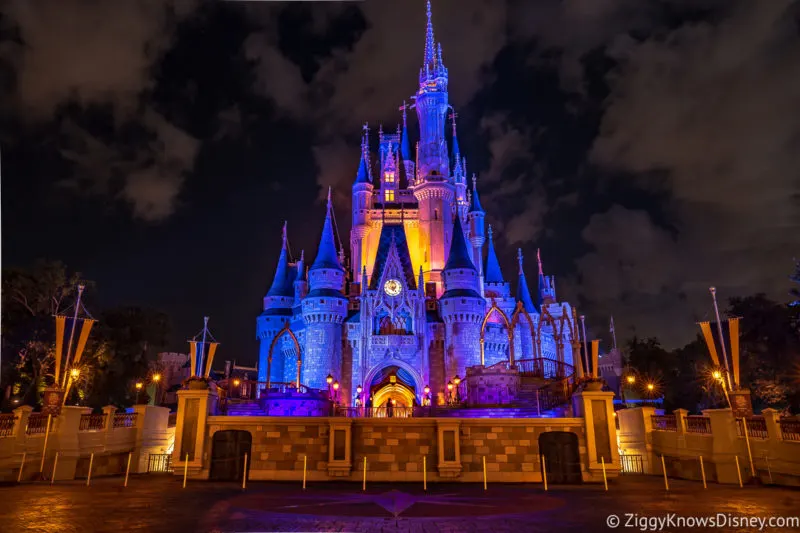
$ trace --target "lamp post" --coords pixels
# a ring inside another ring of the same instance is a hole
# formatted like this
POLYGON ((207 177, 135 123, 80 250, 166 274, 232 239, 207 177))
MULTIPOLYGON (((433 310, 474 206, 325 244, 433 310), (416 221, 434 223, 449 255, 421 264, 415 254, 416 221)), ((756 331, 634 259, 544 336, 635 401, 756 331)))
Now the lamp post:
POLYGON ((334 380, 333 376, 330 373, 326 378, 326 382, 328 386, 329 398, 332 398, 331 387, 332 384, 334 380))
POLYGON ((240 387, 241 382, 239 378, 235 378, 233 381, 234 391, 237 391, 237 395, 240 396, 241 396, 241 390, 239 390, 239 385, 240 387))
POLYGON ((136 403, 138 406, 139 401, 139 397, 140 393, 143 388, 143 384, 140 380, 138 383, 137 381, 135 385, 136 393, 136 403))
POLYGON ((717 370, 712 372, 712 376, 720 385, 723 390, 725 396, 729 406, 732 408, 729 397, 727 388, 726 387, 726 381, 721 371, 717 370))
POLYGON ((80 369, 76 367, 73 367, 70 371, 70 383, 76 383, 78 379, 80 376, 80 369))
POLYGON ((338 380, 333 383, 334 394, 335 398, 335 403, 339 404, 339 388, 340 386, 338 380))
POLYGON ((456 375, 453 380, 455 388, 455 399, 456 403, 460 403, 460 394, 459 387, 461 380, 461 378, 457 375, 456 375))
POLYGON ((448 394, 448 404, 452 404, 452 399, 453 383, 449 380, 447 384, 448 394))
POLYGON ((427 385, 425 385, 424 390, 423 388, 424 392, 423 405, 430 405, 430 387, 427 385))
POLYGON ((623 404, 627 406, 625 395, 625 388, 626 384, 632 388, 636 381, 635 375, 627 375, 624 382, 620 385, 621 399, 623 404))
POLYGON ((355 407, 359 407, 363 404, 362 393, 363 389, 361 385, 358 385, 356 389, 357 395, 357 401, 358 405, 355 407))
POLYGON ((155 394, 154 405, 158 405, 160 385, 161 377, 162 377, 160 373, 156 373, 152 376, 152 380, 155 385, 155 394))

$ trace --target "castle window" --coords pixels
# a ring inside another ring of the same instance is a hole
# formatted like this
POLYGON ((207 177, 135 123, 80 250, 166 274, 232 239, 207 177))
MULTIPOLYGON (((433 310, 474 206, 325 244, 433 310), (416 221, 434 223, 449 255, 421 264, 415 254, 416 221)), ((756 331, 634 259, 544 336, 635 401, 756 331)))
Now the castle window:
POLYGON ((439 211, 438 209, 434 209, 434 220, 439 220, 439 211))
POLYGON ((384 200, 385 198, 385 202, 394 202, 395 200, 395 191, 393 190, 386 190, 384 200))
POLYGON ((411 317, 406 311, 399 311, 393 318, 386 313, 383 313, 375 319, 375 334, 380 335, 408 335, 413 334, 412 321, 411 317))
POLYGON ((388 183, 394 183, 395 179, 395 173, 393 172, 386 172, 385 175, 385 182, 388 183))

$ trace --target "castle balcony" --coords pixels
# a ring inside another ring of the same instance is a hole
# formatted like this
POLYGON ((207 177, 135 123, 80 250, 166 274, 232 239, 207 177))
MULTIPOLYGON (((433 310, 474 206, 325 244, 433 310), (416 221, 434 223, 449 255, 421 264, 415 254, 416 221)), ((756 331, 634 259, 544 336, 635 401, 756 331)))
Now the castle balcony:
POLYGON ((416 346, 418 342, 415 335, 373 335, 371 345, 376 346, 397 347, 404 346, 416 346))

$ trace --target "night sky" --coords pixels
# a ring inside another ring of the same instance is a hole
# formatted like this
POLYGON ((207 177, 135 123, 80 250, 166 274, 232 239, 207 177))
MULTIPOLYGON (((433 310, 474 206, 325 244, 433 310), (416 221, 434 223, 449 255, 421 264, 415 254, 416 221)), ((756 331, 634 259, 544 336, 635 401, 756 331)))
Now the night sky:
MULTIPOLYGON (((424 0, 369 0, 365 2, 256 2, 4 0, 0 4, 0 140, 2 151, 2 266, 26 266, 39 257, 58 259, 97 282, 96 307, 131 304, 161 308, 174 319, 173 351, 186 351, 184 340, 200 330, 204 314, 221 345, 219 358, 253 364, 256 358, 255 319, 275 269, 283 219, 287 220, 292 251, 314 257, 323 219, 325 190, 332 185, 342 241, 349 242, 349 191, 358 166, 361 123, 393 131, 401 118, 397 107, 415 91, 424 48, 425 8, 424 0)), ((562 299, 570 299, 586 316, 594 335, 608 340, 608 316, 614 314, 619 340, 634 333, 659 336, 667 347, 678 346, 695 336, 695 320, 713 313, 707 287, 716 285, 721 299, 760 292, 785 302, 795 255, 800 257, 800 6, 785 0, 518 0, 433 0, 433 22, 450 75, 450 98, 458 113, 459 142, 470 172, 478 173, 481 201, 494 228, 505 276, 516 282, 515 248, 522 247, 531 277, 537 247, 562 299)))

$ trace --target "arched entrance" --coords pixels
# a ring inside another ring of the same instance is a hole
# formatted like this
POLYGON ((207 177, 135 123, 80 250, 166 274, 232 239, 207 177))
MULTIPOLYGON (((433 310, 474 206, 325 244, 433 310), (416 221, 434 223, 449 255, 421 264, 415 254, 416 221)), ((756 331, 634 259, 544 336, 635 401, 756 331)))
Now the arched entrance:
MULTIPOLYGON (((244 471, 244 456, 252 457, 251 451, 252 437, 249 431, 235 430, 225 430, 214 433, 212 441, 212 449, 209 479, 220 481, 241 481, 244 471)), ((249 474, 250 461, 248 460, 247 466, 249 474)))
POLYGON ((398 409, 395 416, 399 415, 404 408, 412 408, 416 402, 415 380, 408 371, 398 366, 387 366, 375 374, 369 385, 368 391, 372 401, 372 408, 385 408, 391 399, 393 407, 398 409))
POLYGON ((540 434, 538 441, 540 454, 544 456, 548 483, 581 483, 582 481, 578 438, 576 434, 571 432, 552 431, 540 434))

